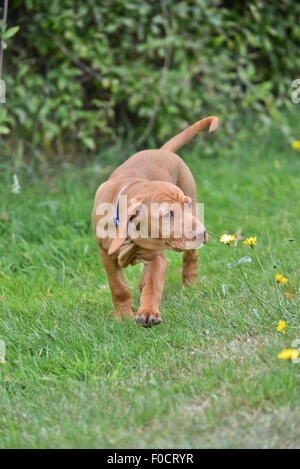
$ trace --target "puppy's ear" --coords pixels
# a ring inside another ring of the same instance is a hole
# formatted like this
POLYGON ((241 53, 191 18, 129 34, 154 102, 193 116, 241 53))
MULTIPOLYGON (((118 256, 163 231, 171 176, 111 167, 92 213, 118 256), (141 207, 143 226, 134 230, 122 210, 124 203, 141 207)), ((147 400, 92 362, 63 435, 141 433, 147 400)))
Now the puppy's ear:
POLYGON ((119 237, 119 228, 117 228, 116 232, 116 236, 111 243, 108 251, 108 255, 110 255, 117 251, 126 240, 126 238, 124 237, 119 237))
POLYGON ((184 196, 183 202, 186 204, 191 203, 192 203, 192 199, 188 196, 184 196))
POLYGON ((134 199, 131 203, 128 209, 128 212, 125 217, 121 215, 120 220, 120 224, 116 230, 116 235, 114 239, 113 239, 111 243, 108 251, 108 255, 115 253, 122 245, 128 237, 128 223, 132 220, 139 215, 140 205, 141 207, 141 202, 134 199))

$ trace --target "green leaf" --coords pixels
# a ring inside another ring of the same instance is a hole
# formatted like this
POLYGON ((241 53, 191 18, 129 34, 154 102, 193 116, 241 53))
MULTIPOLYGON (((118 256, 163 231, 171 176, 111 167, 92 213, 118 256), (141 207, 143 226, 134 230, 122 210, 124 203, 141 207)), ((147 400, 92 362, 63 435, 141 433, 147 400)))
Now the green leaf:
POLYGON ((19 30, 20 29, 19 26, 15 26, 13 27, 12 27, 6 30, 3 34, 3 38, 6 39, 10 38, 16 34, 19 30))
POLYGON ((8 134, 9 132, 9 128, 5 126, 0 126, 0 134, 8 134))
POLYGON ((88 149, 93 150, 96 148, 95 141, 90 137, 86 137, 82 139, 83 143, 85 144, 88 149))

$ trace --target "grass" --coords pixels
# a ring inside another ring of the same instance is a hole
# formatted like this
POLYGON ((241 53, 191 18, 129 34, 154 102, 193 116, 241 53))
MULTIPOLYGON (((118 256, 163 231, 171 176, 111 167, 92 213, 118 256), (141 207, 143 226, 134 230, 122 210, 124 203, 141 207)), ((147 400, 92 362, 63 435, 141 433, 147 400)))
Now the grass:
MULTIPOLYGON (((150 329, 139 328, 132 320, 118 324, 113 321, 110 294, 92 234, 91 213, 95 189, 118 160, 118 152, 110 150, 109 162, 105 150, 91 163, 82 168, 68 166, 37 173, 19 161, 9 167, 3 162, 1 166, 0 219, 0 338, 6 342, 6 363, 0 364, 0 448, 63 448, 84 447, 127 448, 184 447, 189 448, 300 447, 299 412, 299 364, 277 359, 277 354, 300 338, 299 315, 299 221, 300 153, 292 150, 280 130, 274 127, 267 136, 254 136, 250 128, 238 139, 232 150, 222 149, 212 158, 201 158, 201 147, 191 145, 180 152, 192 170, 198 185, 199 201, 205 202, 205 224, 210 234, 210 242, 200 251, 199 278, 196 286, 181 290, 181 255, 168 251, 168 274, 161 308, 163 325, 150 329), (222 246, 218 241, 219 234, 235 232, 240 226, 245 235, 258 236, 255 251, 239 242, 234 258, 250 256, 253 262, 241 265, 244 274, 262 303, 258 302, 246 285, 237 267, 228 268, 227 264, 233 262, 233 247, 222 246), (21 192, 17 195, 10 193, 12 175, 16 170, 21 184, 21 192), (288 277, 288 283, 277 288, 274 282, 275 271, 288 277), (284 318, 288 321, 286 335, 275 330, 278 320, 284 318), (287 290, 293 294, 290 300, 284 294, 287 290)), ((138 286, 141 265, 126 269, 125 276, 133 294, 135 311, 139 302, 138 286)), ((289 123, 297 137, 297 123, 289 123)), ((205 145, 211 145, 207 136, 205 145)))

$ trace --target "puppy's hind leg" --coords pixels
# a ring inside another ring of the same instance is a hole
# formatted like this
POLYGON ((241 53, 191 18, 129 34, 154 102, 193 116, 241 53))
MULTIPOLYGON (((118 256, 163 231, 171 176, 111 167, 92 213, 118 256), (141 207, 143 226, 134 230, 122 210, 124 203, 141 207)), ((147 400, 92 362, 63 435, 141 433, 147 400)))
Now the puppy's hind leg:
MULTIPOLYGON (((197 194, 196 185, 194 178, 191 172, 184 162, 182 161, 179 168, 177 186, 181 188, 185 195, 189 196, 192 200, 193 204, 193 213, 196 217, 197 212, 196 203, 196 198, 197 194)), ((197 277, 198 251, 195 248, 190 250, 186 250, 183 255, 183 286, 188 284, 196 281, 197 277)))
POLYGON ((145 264, 144 267, 140 280, 139 285, 139 289, 142 294, 142 292, 146 282, 147 274, 149 271, 148 264, 145 264))

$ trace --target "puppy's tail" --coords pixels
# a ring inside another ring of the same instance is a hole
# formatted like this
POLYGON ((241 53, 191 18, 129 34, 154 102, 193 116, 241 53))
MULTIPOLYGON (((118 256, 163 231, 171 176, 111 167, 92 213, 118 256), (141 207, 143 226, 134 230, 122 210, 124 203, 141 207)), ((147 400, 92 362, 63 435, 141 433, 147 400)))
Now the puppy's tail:
POLYGON ((187 143, 199 132, 209 126, 209 133, 215 131, 218 126, 219 120, 216 116, 210 116, 201 120, 190 126, 186 129, 171 139, 162 146, 161 149, 168 150, 174 152, 176 151, 187 143))

